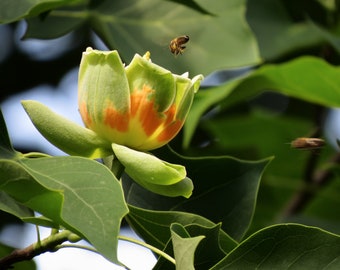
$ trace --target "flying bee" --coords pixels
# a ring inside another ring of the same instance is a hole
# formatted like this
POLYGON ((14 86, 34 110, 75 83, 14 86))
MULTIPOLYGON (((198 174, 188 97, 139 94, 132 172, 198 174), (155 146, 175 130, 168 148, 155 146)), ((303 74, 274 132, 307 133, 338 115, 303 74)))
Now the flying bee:
POLYGON ((189 40, 189 36, 185 35, 177 37, 170 41, 169 48, 171 52, 172 53, 177 56, 178 54, 182 54, 186 46, 184 46, 189 40))
POLYGON ((294 140, 290 143, 292 148, 300 149, 304 149, 311 150, 320 148, 324 146, 325 145, 325 141, 323 139, 317 138, 309 138, 301 137, 294 140))

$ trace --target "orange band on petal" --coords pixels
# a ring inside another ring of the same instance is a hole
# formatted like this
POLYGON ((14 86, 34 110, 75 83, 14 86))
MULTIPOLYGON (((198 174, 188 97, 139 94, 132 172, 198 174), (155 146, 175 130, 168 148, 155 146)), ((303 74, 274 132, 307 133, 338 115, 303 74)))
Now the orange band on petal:
POLYGON ((104 116, 104 124, 107 125, 107 124, 112 128, 117 130, 121 132, 125 132, 128 131, 129 120, 129 116, 128 113, 121 113, 111 107, 105 109, 104 116))
POLYGON ((160 113, 158 113, 155 107, 154 101, 152 98, 152 94, 154 90, 146 85, 143 85, 142 90, 135 90, 131 95, 131 114, 133 117, 137 116, 146 135, 148 136, 152 135, 155 130, 162 124, 163 120, 160 113))
POLYGON ((174 138, 182 127, 184 123, 183 121, 177 120, 176 121, 165 127, 163 131, 157 136, 157 140, 160 142, 167 142, 174 138))

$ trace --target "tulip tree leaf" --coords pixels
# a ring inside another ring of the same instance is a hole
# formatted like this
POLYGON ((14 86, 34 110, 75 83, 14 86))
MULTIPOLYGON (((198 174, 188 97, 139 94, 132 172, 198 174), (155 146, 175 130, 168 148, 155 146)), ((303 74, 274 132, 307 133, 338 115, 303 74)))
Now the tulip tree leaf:
POLYGON ((189 177, 192 179, 194 186, 193 194, 189 199, 173 198, 168 198, 151 193, 133 183, 123 182, 127 202, 136 206, 149 209, 162 210, 170 210, 183 211, 197 214, 205 217, 217 223, 222 222, 222 229, 235 239, 240 240, 248 228, 253 217, 259 184, 263 172, 271 159, 267 159, 253 162, 240 160, 226 156, 218 157, 211 157, 191 158, 176 155, 163 148, 156 152, 158 156, 162 156, 165 159, 185 166, 189 177), (211 207, 215 205, 224 207, 216 207, 211 212, 211 207))
POLYGON ((32 217, 33 215, 33 211, 23 205, 19 203, 3 191, 0 191, 0 210, 6 212, 15 216, 19 218, 19 219, 23 219, 27 217, 32 217))
POLYGON ((208 10, 207 10, 203 8, 198 4, 197 5, 197 1, 187 0, 165 0, 167 1, 171 1, 176 3, 185 5, 193 9, 202 13, 203 14, 212 15, 214 14, 209 13, 208 10))
POLYGON ((110 143, 98 137, 93 131, 79 125, 53 112, 46 106, 36 101, 31 100, 22 101, 22 105, 35 126, 46 139, 63 151, 71 155, 77 155, 92 158, 97 158, 112 155, 112 150, 110 150, 110 143))
MULTIPOLYGON (((204 236, 204 238, 199 244, 195 252, 194 266, 196 270, 203 270, 208 269, 225 257, 225 255, 228 253, 222 250, 219 242, 220 236, 221 225, 217 224, 212 226, 204 226, 197 224, 192 224, 183 226, 177 223, 171 224, 171 229, 173 229, 175 225, 180 226, 180 231, 175 231, 182 237, 187 238, 191 237, 204 236)), ((174 268, 173 265, 162 257, 160 257, 153 269, 155 270, 166 269, 170 269, 174 268)), ((172 256, 174 248, 173 247, 173 237, 172 241, 168 241, 167 245, 164 250, 168 254, 172 256)), ((188 266, 187 267, 192 265, 192 261, 187 261, 188 266)), ((177 265, 177 259, 175 255, 176 261, 176 267, 177 265)), ((188 268, 183 267, 184 270, 188 268)))
MULTIPOLYGON (((148 210, 129 205, 130 212, 126 218, 135 231, 148 243, 158 248, 163 250, 171 237, 170 230, 171 223, 178 223, 184 226, 195 224, 199 226, 211 228, 216 226, 216 224, 201 216, 184 212, 170 211, 158 211, 148 210)), ((221 229, 218 229, 218 236, 216 240, 222 252, 227 253, 231 251, 235 247, 237 243, 221 229)))
POLYGON ((10 0, 2 0, 0 4, 0 23, 7 23, 15 21, 25 17, 36 16, 44 12, 58 7, 72 4, 82 2, 84 2, 79 0, 29 0, 31 1, 23 0, 18 0, 14 1, 10 0))
MULTIPOLYGON (((247 7, 247 20, 256 35, 259 45, 262 57, 266 59, 274 59, 285 54, 298 49, 314 46, 325 40, 316 28, 308 21, 296 21, 289 13, 286 5, 290 5, 288 1, 274 0, 249 0, 247 7)), ((308 15, 304 13, 303 17, 308 17, 308 15)))
POLYGON ((277 225, 265 228, 253 234, 225 257, 222 261, 215 265, 211 270, 236 269, 338 269, 340 266, 339 253, 340 255, 340 237, 336 235, 327 232, 318 228, 305 226, 296 224, 285 224, 283 225, 277 225))
POLYGON ((244 100, 263 91, 268 89, 296 98, 309 102, 329 107, 340 107, 340 89, 338 86, 340 82, 340 67, 334 66, 319 58, 307 56, 303 56, 281 64, 272 64, 266 65, 260 68, 253 73, 234 89, 229 97, 230 102, 244 100))
POLYGON ((95 161, 77 157, 54 157, 52 158, 24 159, 19 163, 4 160, 0 161, 0 177, 3 181, 0 185, 0 189, 4 191, 19 202, 40 213, 46 217, 86 238, 101 254, 113 262, 118 263, 117 254, 118 235, 122 218, 128 211, 119 182, 107 168, 95 161))
POLYGON ((142 2, 138 0, 124 1, 114 1, 106 0, 94 5, 73 10, 66 8, 51 11, 44 20, 28 20, 28 31, 24 37, 31 38, 53 38, 51 33, 60 34, 86 23, 97 33, 110 49, 118 50, 124 61, 129 61, 135 53, 142 55, 147 51, 151 51, 152 61, 178 74, 188 71, 192 74, 207 74, 215 70, 230 67, 256 64, 261 61, 256 41, 245 19, 246 0, 231 0, 227 1, 211 0, 204 0, 196 1, 199 6, 210 14, 204 14, 185 5, 169 1, 147 0, 142 2), (171 40, 179 35, 189 35, 190 39, 187 45, 187 49, 181 57, 174 57, 169 50, 168 46, 171 40), (62 30, 56 22, 65 19, 70 23, 64 23, 62 30))
POLYGON ((43 216, 39 216, 37 217, 23 217, 22 220, 24 222, 34 224, 36 225, 45 227, 50 228, 54 228, 59 229, 61 225, 55 222, 51 219, 47 218, 43 216))
POLYGON ((191 237, 182 225, 176 223, 171 225, 171 235, 172 243, 174 251, 174 255, 176 262, 176 269, 182 269, 193 270, 195 269, 194 264, 194 257, 195 251, 198 245, 204 238, 204 236, 199 236, 191 237))
POLYGON ((189 113, 184 131, 184 145, 188 145, 200 118, 207 109, 215 104, 221 104, 225 108, 236 103, 245 101, 264 91, 272 91, 313 103, 329 107, 340 107, 340 72, 340 68, 331 65, 319 58, 304 56, 282 64, 273 64, 265 65, 256 70, 246 77, 238 78, 215 88, 211 88, 203 91, 199 91, 196 95, 191 109, 189 113))
POLYGON ((190 142, 196 128, 202 116, 209 108, 218 103, 222 100, 228 97, 230 94, 241 80, 242 79, 236 79, 226 84, 208 89, 201 90, 195 95, 193 104, 189 112, 185 123, 183 129, 183 147, 186 148, 189 146, 190 142))

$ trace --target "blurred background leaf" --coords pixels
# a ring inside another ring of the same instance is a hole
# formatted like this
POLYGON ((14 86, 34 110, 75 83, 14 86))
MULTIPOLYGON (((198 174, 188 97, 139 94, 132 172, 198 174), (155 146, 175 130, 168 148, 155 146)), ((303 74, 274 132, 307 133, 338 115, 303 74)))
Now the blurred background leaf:
POLYGON ((143 54, 150 50, 153 61, 176 73, 181 73, 188 71, 193 75, 202 73, 207 74, 215 70, 235 66, 252 65, 260 62, 256 41, 245 19, 244 9, 246 4, 246 0, 217 1, 200 1, 200 7, 211 13, 203 14, 186 6, 167 1, 160 2, 156 0, 135 0, 127 2, 105 1, 77 10, 70 8, 51 11, 45 18, 36 18, 28 20, 28 29, 25 38, 52 38, 65 33, 85 22, 98 34, 110 49, 117 49, 125 61, 130 61, 135 53, 143 54), (173 38, 186 34, 191 38, 183 56, 175 57, 169 52, 168 45, 173 38), (55 22, 62 20, 62 24, 55 22))

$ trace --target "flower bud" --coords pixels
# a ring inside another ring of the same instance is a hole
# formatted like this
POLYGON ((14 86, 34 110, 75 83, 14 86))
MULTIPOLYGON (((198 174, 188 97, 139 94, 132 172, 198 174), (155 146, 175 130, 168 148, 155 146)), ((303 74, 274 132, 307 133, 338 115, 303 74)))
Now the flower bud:
POLYGON ((192 103, 194 95, 198 89, 203 76, 199 75, 190 80, 187 73, 180 76, 173 74, 169 71, 151 62, 148 52, 142 57, 136 54, 129 65, 125 67, 116 51, 100 51, 89 48, 84 53, 80 64, 78 90, 78 103, 81 116, 86 127, 94 131, 99 136, 111 142, 129 147, 138 150, 146 151, 161 147, 174 138, 182 127, 192 103))

